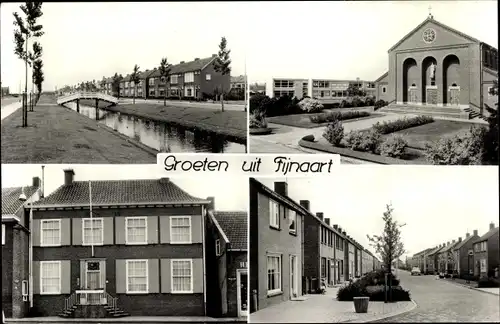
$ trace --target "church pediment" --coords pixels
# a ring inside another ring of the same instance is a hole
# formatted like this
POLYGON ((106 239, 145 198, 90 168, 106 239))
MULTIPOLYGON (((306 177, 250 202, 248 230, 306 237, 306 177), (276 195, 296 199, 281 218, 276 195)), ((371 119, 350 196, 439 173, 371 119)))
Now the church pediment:
POLYGON ((475 43, 479 43, 479 41, 452 28, 438 22, 432 18, 428 18, 408 34, 400 40, 397 44, 392 47, 389 51, 405 50, 421 48, 466 44, 475 43))

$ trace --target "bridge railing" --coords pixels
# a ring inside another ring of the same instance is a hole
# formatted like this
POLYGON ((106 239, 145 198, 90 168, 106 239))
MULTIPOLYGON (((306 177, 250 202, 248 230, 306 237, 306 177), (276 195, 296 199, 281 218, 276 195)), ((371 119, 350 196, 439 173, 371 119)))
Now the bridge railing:
POLYGON ((57 98, 57 104, 62 104, 78 99, 98 99, 110 102, 117 104, 118 102, 118 98, 112 96, 101 92, 76 92, 69 94, 63 95, 57 98))

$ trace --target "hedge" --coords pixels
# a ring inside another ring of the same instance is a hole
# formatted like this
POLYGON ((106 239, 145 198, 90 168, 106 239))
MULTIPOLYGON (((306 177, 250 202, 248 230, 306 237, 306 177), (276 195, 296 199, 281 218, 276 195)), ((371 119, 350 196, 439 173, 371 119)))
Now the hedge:
POLYGON ((418 116, 410 118, 404 117, 394 121, 390 121, 378 122, 372 126, 372 128, 382 134, 387 134, 395 132, 409 128, 418 126, 433 122, 434 121, 433 117, 429 116, 418 116))
POLYGON ((345 120, 364 117, 370 116, 370 113, 366 111, 346 111, 342 112, 338 111, 334 111, 332 112, 325 113, 323 114, 313 115, 309 117, 311 122, 321 124, 319 123, 332 122, 336 120, 345 120))

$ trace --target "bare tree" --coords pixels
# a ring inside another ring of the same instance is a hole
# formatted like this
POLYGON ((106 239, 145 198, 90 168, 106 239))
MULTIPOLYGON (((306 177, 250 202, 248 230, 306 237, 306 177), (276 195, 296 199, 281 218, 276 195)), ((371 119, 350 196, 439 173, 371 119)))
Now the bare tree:
POLYGON ((162 80, 165 84, 164 95, 164 106, 166 106, 167 85, 170 81, 171 64, 169 64, 166 57, 162 58, 159 69, 160 75, 162 80))
POLYGON ((140 78, 140 73, 139 71, 140 67, 136 64, 134 67, 133 72, 130 77, 130 81, 132 81, 134 85, 133 102, 133 104, 135 104, 136 90, 137 85, 139 84, 140 78))
MULTIPOLYGON (((230 68, 231 60, 229 55, 231 51, 227 48, 227 41, 225 37, 222 37, 221 41, 219 45, 219 51, 217 56, 214 62, 214 70, 220 73, 224 76, 225 75, 229 75, 231 71, 231 66, 230 68)), ((224 110, 224 90, 222 82, 220 88, 220 93, 221 107, 222 113, 224 110)))

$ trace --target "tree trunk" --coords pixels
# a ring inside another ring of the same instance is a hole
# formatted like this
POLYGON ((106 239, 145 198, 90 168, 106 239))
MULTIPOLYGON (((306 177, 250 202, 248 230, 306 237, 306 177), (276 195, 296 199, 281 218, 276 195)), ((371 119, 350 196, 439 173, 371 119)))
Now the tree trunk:
POLYGON ((221 84, 221 92, 220 96, 221 104, 221 111, 224 112, 224 97, 223 88, 221 84))
POLYGON ((27 127, 27 89, 28 69, 28 42, 29 38, 27 33, 26 35, 26 50, 25 55, 26 53, 25 62, 25 87, 26 99, 25 104, 23 107, 23 127, 27 127))
POLYGON ((134 88, 133 97, 133 103, 135 106, 135 98, 136 92, 134 88))
POLYGON ((164 96, 164 106, 166 106, 166 100, 167 92, 167 88, 165 85, 164 96))

